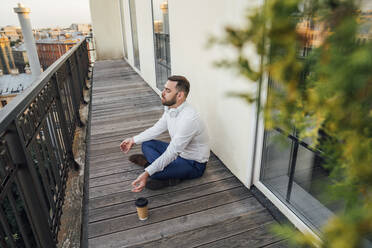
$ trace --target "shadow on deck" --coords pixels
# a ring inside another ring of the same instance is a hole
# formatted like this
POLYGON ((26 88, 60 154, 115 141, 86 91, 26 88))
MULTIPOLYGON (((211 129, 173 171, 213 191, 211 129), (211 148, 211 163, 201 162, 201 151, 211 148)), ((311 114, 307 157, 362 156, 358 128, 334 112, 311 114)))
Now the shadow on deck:
MULTIPOLYGON (((251 247, 266 247, 274 248, 285 247, 282 241, 267 230, 274 220, 267 210, 253 197, 251 193, 223 164, 215 155, 211 155, 205 174, 202 178, 182 182, 181 184, 158 191, 145 190, 140 193, 132 193, 130 183, 143 171, 139 167, 128 161, 128 156, 140 152, 140 146, 135 146, 129 154, 123 154, 119 148, 120 142, 126 137, 132 136, 149 127, 161 116, 163 108, 157 95, 126 62, 119 60, 114 61, 100 61, 95 64, 93 78, 90 141, 88 145, 88 163, 89 191, 86 208, 88 212, 85 228, 87 232, 88 247, 251 247), (141 195, 149 199, 149 219, 145 221, 138 221, 134 200, 141 195)), ((163 134, 160 139, 169 141, 169 134, 163 134)))

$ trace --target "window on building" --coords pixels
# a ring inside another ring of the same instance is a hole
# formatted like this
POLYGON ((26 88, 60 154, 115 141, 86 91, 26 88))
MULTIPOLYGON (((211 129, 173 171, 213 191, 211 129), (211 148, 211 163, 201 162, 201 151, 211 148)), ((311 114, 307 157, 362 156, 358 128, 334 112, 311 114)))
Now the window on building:
POLYGON ((131 22, 132 40, 133 46, 134 62, 134 66, 138 69, 140 70, 140 59, 139 54, 138 37, 137 28, 136 13, 135 0, 129 0, 130 16, 131 22))
POLYGON ((168 6, 168 0, 152 0, 152 10, 154 38, 155 61, 156 77, 156 84, 158 89, 162 90, 167 79, 171 74, 171 67, 170 48, 169 29, 168 6))

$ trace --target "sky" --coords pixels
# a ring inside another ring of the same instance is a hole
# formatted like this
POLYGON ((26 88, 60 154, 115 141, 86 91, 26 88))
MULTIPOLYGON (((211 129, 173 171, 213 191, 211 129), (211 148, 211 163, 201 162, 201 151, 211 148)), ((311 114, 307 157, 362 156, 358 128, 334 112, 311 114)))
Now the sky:
POLYGON ((56 27, 69 27, 73 23, 91 23, 90 17, 89 0, 0 0, 0 27, 11 25, 20 26, 17 15, 13 9, 19 2, 31 10, 30 16, 31 20, 31 24, 33 28, 56 27))
POLYGON ((363 9, 366 10, 372 10, 372 0, 362 0, 363 9))
MULTIPOLYGON (((74 23, 91 23, 89 5, 89 0, 0 0, 0 27, 8 25, 13 25, 20 26, 17 15, 12 8, 16 7, 18 2, 20 2, 26 7, 31 8, 31 23, 33 28, 54 27, 67 27, 74 23)), ((365 4, 364 8, 367 9, 372 10, 372 0, 361 0, 365 4)))

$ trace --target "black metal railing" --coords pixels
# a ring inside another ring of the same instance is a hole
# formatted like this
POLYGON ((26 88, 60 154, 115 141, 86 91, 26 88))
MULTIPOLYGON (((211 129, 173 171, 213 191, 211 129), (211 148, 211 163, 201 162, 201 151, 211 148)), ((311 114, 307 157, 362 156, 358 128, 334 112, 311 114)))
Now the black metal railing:
POLYGON ((32 85, 3 108, 0 113, 0 247, 56 247, 68 171, 70 167, 77 167, 72 154, 72 144, 76 125, 82 125, 79 114, 80 103, 83 102, 83 92, 88 74, 89 62, 86 40, 82 40, 60 58, 35 80, 32 85))

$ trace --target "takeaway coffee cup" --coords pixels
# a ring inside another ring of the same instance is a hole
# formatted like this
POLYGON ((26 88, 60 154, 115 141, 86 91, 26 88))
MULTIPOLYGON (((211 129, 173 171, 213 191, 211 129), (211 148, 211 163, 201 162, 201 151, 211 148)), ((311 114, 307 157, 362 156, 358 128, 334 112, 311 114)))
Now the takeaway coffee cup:
POLYGON ((146 220, 148 217, 148 200, 146 198, 140 197, 135 202, 136 207, 137 209, 137 213, 140 220, 146 220))

